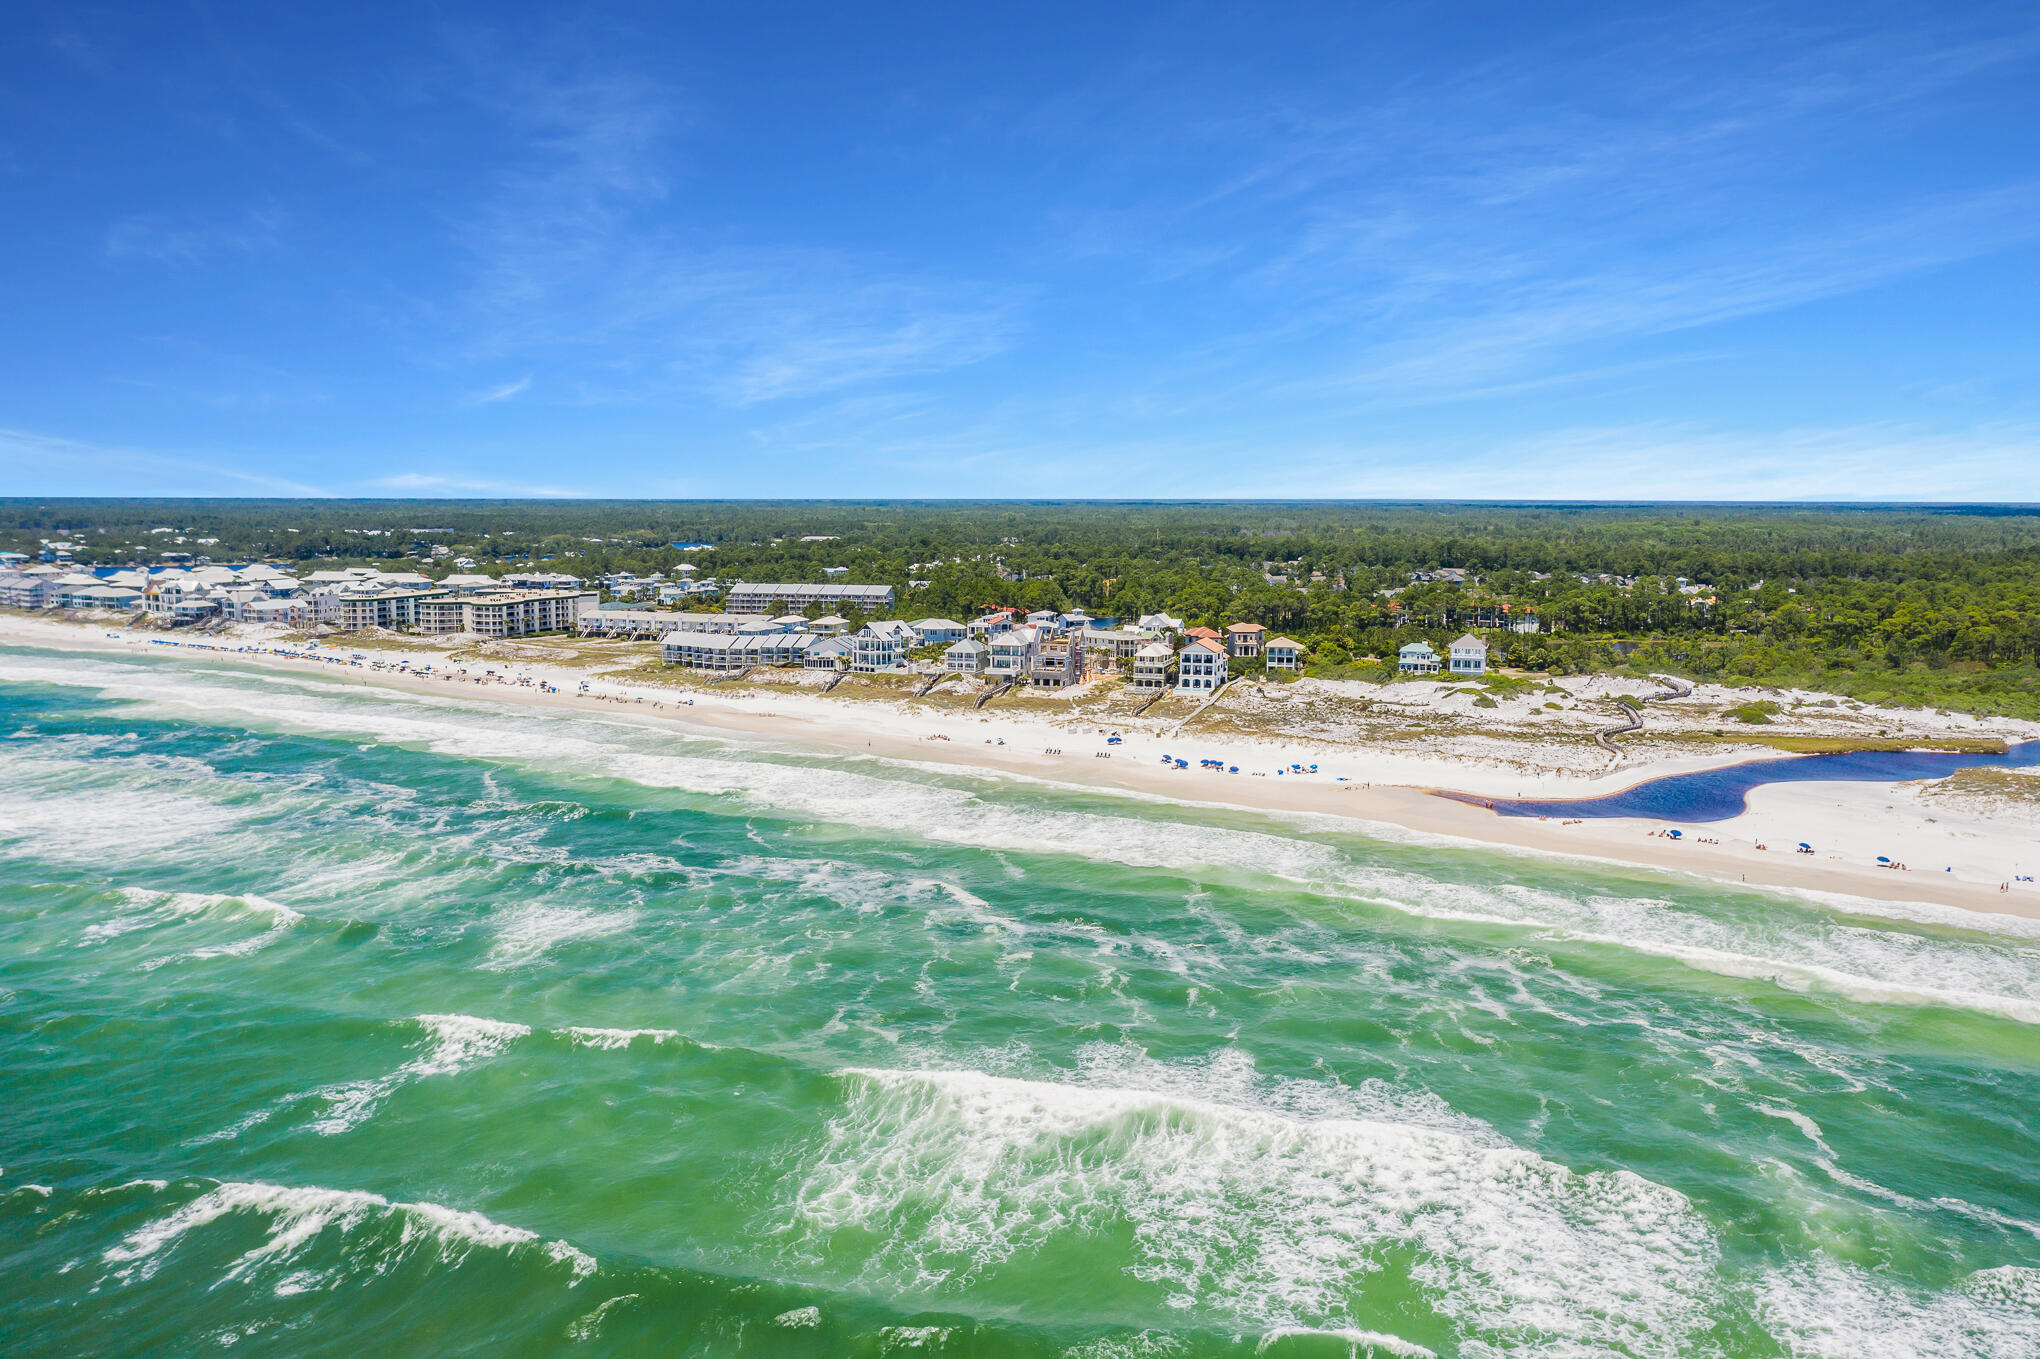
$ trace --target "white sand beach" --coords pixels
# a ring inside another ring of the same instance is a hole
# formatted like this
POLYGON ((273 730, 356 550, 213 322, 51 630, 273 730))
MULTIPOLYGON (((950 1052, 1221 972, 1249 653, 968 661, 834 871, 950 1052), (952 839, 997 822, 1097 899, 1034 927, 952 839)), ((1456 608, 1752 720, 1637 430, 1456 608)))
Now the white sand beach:
MULTIPOLYGON (((278 653, 305 645, 251 627, 213 636, 129 630, 118 625, 0 614, 0 643, 134 654, 197 655, 408 691, 494 702, 604 711, 748 736, 788 746, 945 765, 1198 803, 1334 816, 1524 852, 1565 854, 1792 890, 2040 917, 2040 885, 2016 879, 2040 873, 2040 802, 1919 783, 1798 783, 1760 787, 1740 817, 1699 825, 1614 818, 1575 822, 1507 817, 1427 791, 1445 789, 1492 797, 1594 798, 1658 776, 1789 754, 1734 745, 1695 752, 1640 742, 1618 767, 1591 745, 1539 743, 1557 703, 1481 715, 1479 738, 1435 737, 1386 745, 1265 735, 1201 725, 1189 732, 1038 711, 918 707, 911 701, 823 697, 812 689, 657 685, 539 661, 449 662, 446 647, 381 641, 358 655, 344 635, 316 647, 322 658, 278 653), (1879 855, 1907 867, 1880 867, 1879 855)), ((1847 730, 1911 739, 2040 739, 2040 724, 1848 705, 1847 730)), ((1591 699, 1596 685, 1633 693, 1636 684, 1597 677, 1568 683, 1567 694, 1591 699)), ((1435 686, 1410 686, 1408 702, 1427 691, 1445 716, 1459 699, 1435 686)), ((1308 682, 1317 701, 1337 707, 1340 686, 1308 682)), ((1837 705, 1817 694, 1803 698, 1818 714, 1837 705)), ((2040 784, 2040 773, 2008 773, 2040 784)))

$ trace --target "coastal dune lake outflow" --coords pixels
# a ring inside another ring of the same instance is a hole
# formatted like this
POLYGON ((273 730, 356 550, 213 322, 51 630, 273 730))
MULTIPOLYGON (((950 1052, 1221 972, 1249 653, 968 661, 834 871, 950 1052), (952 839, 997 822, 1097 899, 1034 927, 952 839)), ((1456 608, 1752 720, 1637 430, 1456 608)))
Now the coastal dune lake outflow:
POLYGON ((2040 1356, 2040 924, 2016 917, 1778 893, 1289 817, 1203 808, 699 733, 634 717, 395 693, 197 657, 95 655, 0 647, 0 1350, 15 1356, 238 1354, 1190 1356, 2040 1356))

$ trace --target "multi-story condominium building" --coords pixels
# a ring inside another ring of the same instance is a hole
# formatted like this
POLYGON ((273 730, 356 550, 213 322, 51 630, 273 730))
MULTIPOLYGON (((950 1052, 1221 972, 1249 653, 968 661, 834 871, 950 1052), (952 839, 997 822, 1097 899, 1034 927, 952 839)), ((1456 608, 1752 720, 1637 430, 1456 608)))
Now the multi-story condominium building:
POLYGON ((824 584, 797 583, 760 583, 738 582, 731 586, 725 605, 733 612, 772 612, 776 606, 803 610, 812 605, 853 606, 868 612, 891 608, 895 599, 892 587, 884 585, 861 585, 832 581, 824 584))
POLYGON ((672 632, 661 640, 661 654, 665 663, 692 669, 719 671, 733 671, 760 665, 803 664, 809 651, 819 639, 814 634, 781 632, 740 634, 688 632, 672 632))
POLYGON ((397 628, 415 627, 418 623, 420 606, 428 601, 451 598, 453 593, 444 589, 398 589, 366 591, 341 589, 321 597, 329 606, 319 610, 321 618, 329 618, 345 631, 372 627, 397 628))
POLYGON ((505 573, 499 583, 506 587, 524 590, 578 590, 582 584, 581 578, 562 573, 535 571, 505 573))
POLYGON ((0 606, 24 609, 40 609, 48 606, 49 588, 44 577, 24 574, 12 573, 0 576, 0 606))
POLYGON ((1176 661, 1176 652, 1168 643, 1157 640, 1148 643, 1137 650, 1132 660, 1132 671, 1129 683, 1131 687, 1144 690, 1159 690, 1171 687, 1176 661))
POLYGON ((1303 648, 1298 642, 1283 636, 1278 636, 1267 641, 1264 648, 1265 666, 1268 671, 1296 671, 1301 669, 1303 648))
POLYGON ((1225 652, 1217 642, 1197 637, 1181 648, 1177 655, 1178 670, 1175 691, 1180 694, 1208 694, 1215 691, 1224 681, 1227 673, 1225 652))
POLYGON ((447 596, 420 605, 418 630, 434 633, 465 632, 491 637, 517 636, 574 629, 581 613, 594 610, 599 598, 595 592, 532 590, 488 592, 462 597, 447 596))
POLYGON ((1039 635, 1031 627, 1017 627, 988 635, 985 641, 989 654, 985 675, 995 679, 1025 678, 1031 671, 1039 650, 1039 635))
POLYGON ((1063 688, 1082 683, 1085 673, 1083 645, 1077 639, 1067 634, 1061 634, 1043 641, 1029 673, 1030 682, 1037 687, 1063 688))
POLYGON ((1486 673, 1488 645, 1482 640, 1470 633, 1461 636, 1449 645, 1449 667, 1452 674, 1479 675, 1486 673))

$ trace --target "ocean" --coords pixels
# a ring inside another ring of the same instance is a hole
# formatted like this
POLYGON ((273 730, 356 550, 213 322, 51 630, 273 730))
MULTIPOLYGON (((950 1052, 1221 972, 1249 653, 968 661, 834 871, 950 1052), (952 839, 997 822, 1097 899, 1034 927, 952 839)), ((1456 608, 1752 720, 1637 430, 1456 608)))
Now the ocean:
POLYGON ((686 732, 653 720, 399 694, 200 657, 87 655, 0 647, 0 1351, 8 1355, 753 1356, 2040 1356, 2040 924, 1946 909, 1810 899, 1310 818, 1252 814, 686 732))

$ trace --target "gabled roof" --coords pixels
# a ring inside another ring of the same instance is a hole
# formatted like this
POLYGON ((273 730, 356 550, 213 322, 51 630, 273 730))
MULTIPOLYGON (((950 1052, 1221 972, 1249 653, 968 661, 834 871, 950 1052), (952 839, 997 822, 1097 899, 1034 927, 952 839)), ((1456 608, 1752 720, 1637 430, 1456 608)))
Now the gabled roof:
POLYGON ((944 655, 962 652, 974 655, 987 653, 989 649, 983 643, 973 639, 967 639, 950 644, 944 655))
POLYGON ((1454 640, 1450 645, 1455 650, 1463 648, 1471 649, 1476 648, 1485 650, 1486 646, 1485 642, 1469 632, 1454 640))
POLYGON ((1254 622, 1242 622, 1228 625, 1227 633, 1258 633, 1267 631, 1264 626, 1254 622))
POLYGON ((1220 634, 1208 627, 1195 627, 1187 630, 1184 635, 1201 639, 1216 640, 1220 639, 1220 634))
POLYGON ((1284 636, 1278 636, 1268 640, 1265 644, 1268 649, 1281 648, 1287 648, 1301 651, 1303 648, 1301 644, 1284 636))
POLYGON ((1153 659, 1168 659, 1174 657, 1175 653, 1174 649, 1164 642, 1156 640, 1141 648, 1136 654, 1138 658, 1153 659))
POLYGON ((1225 654, 1222 647, 1212 640, 1199 637, 1194 639, 1183 647, 1181 651, 1188 652, 1194 650, 1200 650, 1221 656, 1225 654))

